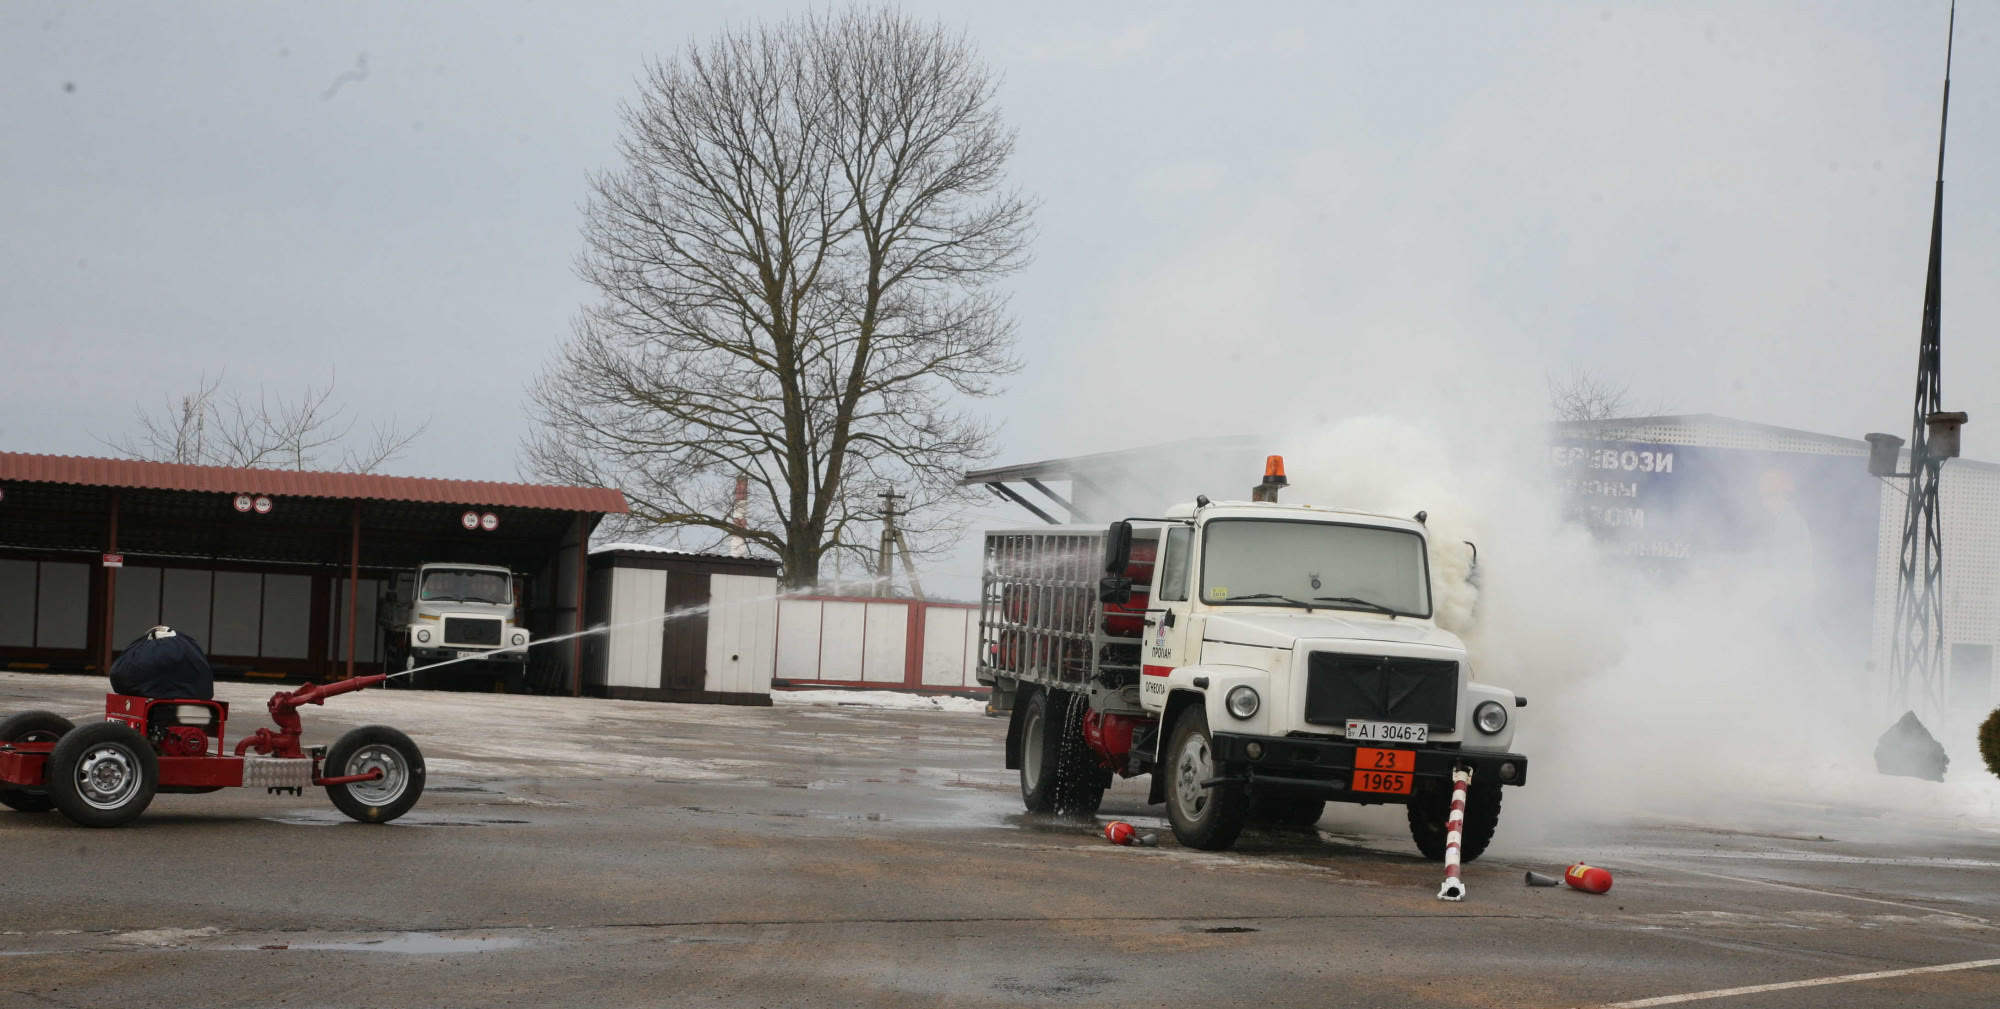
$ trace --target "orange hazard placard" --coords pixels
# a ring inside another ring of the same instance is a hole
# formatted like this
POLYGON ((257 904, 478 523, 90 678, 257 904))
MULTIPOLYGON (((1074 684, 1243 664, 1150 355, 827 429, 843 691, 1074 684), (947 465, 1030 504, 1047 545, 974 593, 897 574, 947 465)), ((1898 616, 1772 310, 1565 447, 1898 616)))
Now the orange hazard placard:
POLYGON ((1354 773, 1352 788, 1356 791, 1397 794, 1408 794, 1412 792, 1413 775, 1405 773, 1370 771, 1357 769, 1354 773))
POLYGON ((1357 770, 1391 771, 1396 772, 1413 772, 1415 763, 1415 751, 1407 750, 1362 747, 1356 750, 1355 766, 1357 770))
POLYGON ((1412 794, 1415 759, 1415 751, 1394 749, 1362 747, 1356 750, 1352 788, 1356 791, 1395 794, 1412 794))

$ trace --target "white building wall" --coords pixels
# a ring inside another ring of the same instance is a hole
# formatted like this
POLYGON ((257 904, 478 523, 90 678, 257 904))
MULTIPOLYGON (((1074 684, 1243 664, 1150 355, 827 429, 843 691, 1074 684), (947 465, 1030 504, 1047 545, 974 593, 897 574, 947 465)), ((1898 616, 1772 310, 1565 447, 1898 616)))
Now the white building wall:
POLYGON ((710 605, 708 621, 705 689, 716 692, 739 693, 769 693, 774 672, 778 611, 776 595, 777 580, 773 577, 724 574, 710 575, 710 605))
POLYGON ((606 635, 606 686, 656 688, 661 687, 661 667, 663 643, 663 622, 654 618, 665 612, 667 571, 614 567, 609 624, 620 629, 606 635))

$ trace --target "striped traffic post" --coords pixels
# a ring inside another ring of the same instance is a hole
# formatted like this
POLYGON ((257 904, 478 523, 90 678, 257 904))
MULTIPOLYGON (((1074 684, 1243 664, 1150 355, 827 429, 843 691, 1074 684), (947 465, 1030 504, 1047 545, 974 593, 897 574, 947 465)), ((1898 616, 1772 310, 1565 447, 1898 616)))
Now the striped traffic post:
POLYGON ((1446 822, 1445 871, 1446 877, 1438 895, 1438 899, 1457 902, 1465 896, 1465 888, 1460 876, 1460 849, 1467 790, 1472 777, 1471 769, 1459 767, 1454 769, 1452 776, 1453 788, 1450 809, 1446 822))

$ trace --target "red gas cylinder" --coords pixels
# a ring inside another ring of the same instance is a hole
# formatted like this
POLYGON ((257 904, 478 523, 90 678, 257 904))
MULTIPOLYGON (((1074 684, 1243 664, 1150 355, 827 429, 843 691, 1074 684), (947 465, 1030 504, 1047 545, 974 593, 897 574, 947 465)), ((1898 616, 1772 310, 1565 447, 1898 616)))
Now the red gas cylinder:
POLYGON ((1119 845, 1132 845, 1136 839, 1137 833, 1135 826, 1123 821, 1113 821, 1105 826, 1105 836, 1111 843, 1119 845))
POLYGON ((1104 629, 1107 634, 1129 637, 1142 637, 1144 633, 1144 615, 1150 600, 1149 593, 1140 589, 1134 592, 1125 604, 1104 604, 1104 629))
POLYGON ((1157 540, 1133 540, 1130 558, 1123 575, 1132 579, 1134 586, 1143 589, 1152 583, 1157 546, 1157 540))
POLYGON ((1576 863, 1567 869, 1563 879, 1570 887, 1586 892, 1597 894, 1605 893, 1612 887, 1613 881, 1612 875, 1607 870, 1582 863, 1576 863))

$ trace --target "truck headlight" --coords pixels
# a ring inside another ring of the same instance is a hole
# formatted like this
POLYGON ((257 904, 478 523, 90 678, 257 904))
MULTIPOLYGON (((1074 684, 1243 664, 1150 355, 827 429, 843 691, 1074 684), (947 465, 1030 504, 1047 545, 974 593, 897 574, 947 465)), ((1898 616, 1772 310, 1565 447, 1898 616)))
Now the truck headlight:
POLYGON ((1226 709, 1233 717, 1246 720, 1256 714, 1260 705, 1260 698, 1255 689, 1247 685, 1240 685, 1231 689, 1226 696, 1226 709))
POLYGON ((526 645, 527 637, 525 633, 517 632, 512 637, 512 644, 516 646, 526 645))
POLYGON ((415 631, 415 638, 420 643, 428 643, 431 639, 431 635, 429 629, 420 628, 415 631))
POLYGON ((1486 701, 1475 707, 1474 722, 1477 728, 1484 734, 1495 735, 1504 730, 1508 721, 1508 715, 1505 707, 1496 701, 1486 701))

